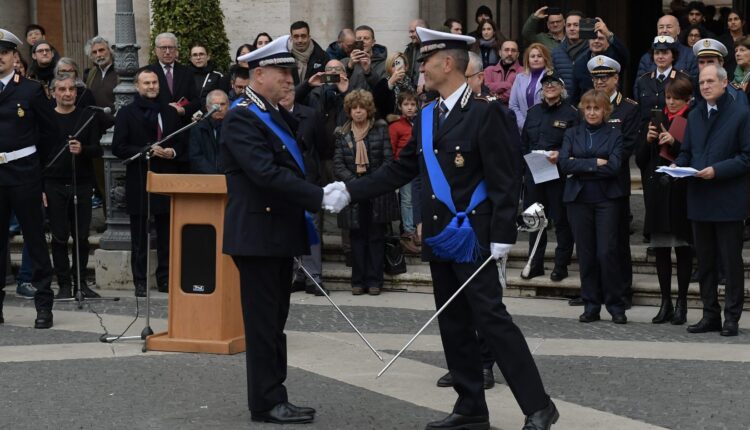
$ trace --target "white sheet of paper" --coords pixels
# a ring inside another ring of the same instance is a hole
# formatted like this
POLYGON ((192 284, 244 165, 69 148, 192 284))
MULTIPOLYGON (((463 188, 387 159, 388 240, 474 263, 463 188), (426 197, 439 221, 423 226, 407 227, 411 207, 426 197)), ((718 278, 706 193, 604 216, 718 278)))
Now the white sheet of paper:
POLYGON ((556 165, 549 162, 547 158, 551 151, 533 151, 530 153, 523 156, 528 166, 533 178, 535 184, 541 183, 557 179, 559 178, 559 173, 556 165))
POLYGON ((699 171, 691 167, 677 167, 661 166, 655 170, 658 173, 664 173, 670 176, 677 178, 681 178, 694 176, 699 171))

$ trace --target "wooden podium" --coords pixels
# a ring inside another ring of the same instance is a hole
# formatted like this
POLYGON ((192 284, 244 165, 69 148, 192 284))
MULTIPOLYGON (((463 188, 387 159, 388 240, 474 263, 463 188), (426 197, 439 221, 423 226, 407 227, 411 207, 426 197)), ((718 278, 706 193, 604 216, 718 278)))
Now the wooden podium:
POLYGON ((224 213, 227 200, 227 190, 225 176, 221 175, 158 174, 148 172, 147 187, 148 192, 171 195, 168 317, 168 331, 149 336, 145 346, 151 350, 181 352, 196 352, 222 354, 233 354, 245 351, 245 340, 240 298, 239 273, 231 257, 222 254, 224 213))

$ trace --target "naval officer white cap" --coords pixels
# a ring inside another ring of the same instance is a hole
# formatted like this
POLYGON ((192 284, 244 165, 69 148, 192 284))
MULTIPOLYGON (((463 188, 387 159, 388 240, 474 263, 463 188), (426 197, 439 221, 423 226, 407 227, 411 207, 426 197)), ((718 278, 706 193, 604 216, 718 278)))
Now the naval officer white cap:
POLYGON ((601 55, 597 55, 589 60, 587 63, 587 67, 591 75, 615 74, 619 73, 621 69, 621 65, 615 60, 607 56, 601 55))
POLYGON ((423 61, 432 54, 441 50, 454 49, 459 49, 468 50, 470 45, 475 43, 475 37, 460 35, 444 32, 442 32, 421 27, 417 27, 416 32, 421 44, 420 53, 418 61, 423 61))
POLYGON ((709 38, 705 38, 696 42, 693 46, 693 52, 696 57, 715 56, 724 57, 728 55, 728 51, 725 45, 718 41, 714 39, 709 38))
POLYGON ((7 49, 15 49, 19 46, 23 44, 20 39, 10 32, 4 29, 0 29, 0 48, 7 49))
POLYGON ((237 58, 238 61, 247 61, 249 69, 260 67, 271 66, 287 68, 292 68, 296 67, 296 61, 289 49, 289 35, 285 35, 276 39, 260 48, 237 58))

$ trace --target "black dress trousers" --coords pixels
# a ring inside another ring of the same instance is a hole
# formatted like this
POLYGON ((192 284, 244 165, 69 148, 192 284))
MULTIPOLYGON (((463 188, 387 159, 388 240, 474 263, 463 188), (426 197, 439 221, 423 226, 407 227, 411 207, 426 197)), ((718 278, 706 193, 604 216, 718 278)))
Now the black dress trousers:
MULTIPOLYGON (((529 415, 546 407, 550 400, 545 390, 535 363, 521 330, 514 324, 502 301, 502 289, 499 282, 496 264, 488 264, 438 317, 442 341, 448 366, 454 381, 454 388, 459 396, 452 412, 464 415, 487 415, 488 411, 483 388, 482 361, 477 333, 483 337, 524 414, 529 415)), ((485 256, 480 262, 470 263, 431 262, 430 266, 433 282, 436 307, 440 308, 484 261, 485 256)))
POLYGON ((287 375, 287 349, 284 329, 289 311, 293 265, 293 257, 254 257, 232 256, 239 270, 243 318, 245 331, 248 398, 249 409, 253 412, 263 412, 269 410, 278 404, 288 400, 286 388, 283 384, 287 375))

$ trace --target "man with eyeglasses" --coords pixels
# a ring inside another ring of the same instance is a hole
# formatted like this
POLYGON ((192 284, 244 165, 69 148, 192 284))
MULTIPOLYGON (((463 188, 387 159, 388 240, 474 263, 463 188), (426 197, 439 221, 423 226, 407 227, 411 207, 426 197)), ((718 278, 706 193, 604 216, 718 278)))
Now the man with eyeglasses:
MULTIPOLYGON (((677 44, 678 52, 678 56, 673 66, 674 69, 679 70, 689 75, 694 78, 698 76, 698 71, 696 57, 690 48, 680 43, 677 44)), ((672 15, 663 15, 657 22, 657 35, 665 35, 670 36, 677 41, 680 34, 680 25, 678 19, 672 15)), ((653 60, 653 56, 647 51, 641 58, 636 76, 641 76, 646 73, 656 70, 657 67, 653 60)))
POLYGON ((628 49, 608 28, 605 22, 598 18, 594 28, 595 38, 588 40, 589 51, 589 55, 580 55, 574 66, 575 94, 569 94, 571 102, 574 106, 577 105, 581 95, 594 87, 587 65, 587 61, 596 56, 602 55, 613 59, 623 67, 618 69, 619 75, 618 80, 624 83, 624 71, 629 60, 629 53, 628 49))
MULTIPOLYGON (((0 255, 6 255, 8 247, 9 212, 14 212, 20 224, 32 264, 32 284, 36 290, 34 297, 37 316, 33 327, 41 329, 50 328, 53 324, 52 308, 54 296, 51 287, 52 269, 43 227, 44 219, 42 208, 42 166, 51 151, 50 145, 58 139, 59 128, 52 108, 40 84, 25 78, 15 72, 14 63, 17 47, 23 43, 10 32, 0 28, 0 111, 4 112, 0 120, 0 177, 0 255)), ((5 283, 7 265, 0 264, 0 323, 4 323, 2 309, 5 292, 1 290, 5 283)))
POLYGON ((29 69, 28 76, 30 78, 41 82, 45 88, 47 87, 54 77, 54 69, 59 58, 54 49, 46 40, 39 40, 32 48, 32 63, 29 69))
POLYGON ((506 106, 508 106, 511 89, 516 78, 516 76, 524 71, 518 60, 519 56, 519 45, 513 40, 507 40, 501 45, 500 52, 500 61, 495 65, 486 68, 484 74, 486 85, 490 91, 497 95, 498 99, 506 106))
POLYGON ((188 68, 189 68, 193 74, 195 85, 200 98, 202 107, 208 106, 206 102, 207 95, 212 91, 219 88, 220 82, 223 78, 223 74, 215 70, 210 61, 211 57, 206 47, 200 44, 196 44, 191 48, 188 68))
POLYGON ((541 43, 551 51, 558 47, 565 37, 565 20, 563 14, 557 9, 554 14, 548 14, 549 6, 543 6, 529 16, 522 29, 522 35, 524 43, 528 46, 533 43, 541 43), (538 22, 546 19, 547 32, 541 33, 537 33, 538 22))
POLYGON ((159 79, 159 97, 160 101, 170 105, 177 113, 185 124, 190 121, 191 116, 200 108, 200 98, 191 71, 185 66, 176 62, 179 55, 179 45, 177 37, 172 33, 161 33, 155 37, 155 54, 157 58, 157 62, 146 67, 156 73, 159 79))
POLYGON ((629 159, 633 152, 638 138, 640 125, 640 110, 638 103, 619 92, 618 87, 620 76, 621 66, 616 60, 599 54, 586 63, 595 89, 603 91, 609 96, 613 109, 608 121, 608 124, 620 129, 623 140, 623 145, 621 159, 621 167, 618 178, 625 196, 623 202, 618 234, 618 247, 623 264, 621 264, 622 269, 623 299, 629 309, 632 301, 632 259, 630 249, 630 222, 632 215, 630 207, 631 181, 629 159))

